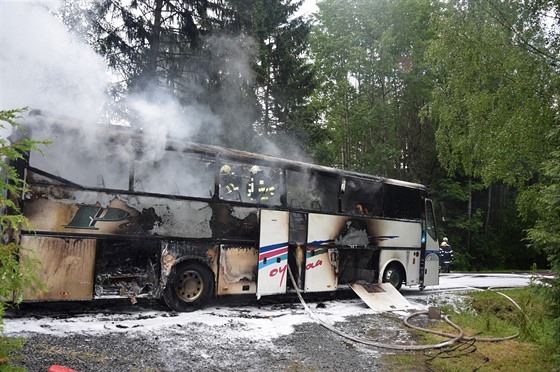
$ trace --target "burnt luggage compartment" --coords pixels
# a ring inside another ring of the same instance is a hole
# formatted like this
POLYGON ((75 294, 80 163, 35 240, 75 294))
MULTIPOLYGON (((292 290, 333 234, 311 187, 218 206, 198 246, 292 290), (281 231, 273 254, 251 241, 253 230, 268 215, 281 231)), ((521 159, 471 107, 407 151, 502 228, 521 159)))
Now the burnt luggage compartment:
POLYGON ((160 276, 160 265, 161 255, 160 242, 156 240, 136 239, 98 239, 97 246, 95 281, 95 298, 114 297, 128 297, 134 304, 137 296, 152 296, 157 287, 160 276))

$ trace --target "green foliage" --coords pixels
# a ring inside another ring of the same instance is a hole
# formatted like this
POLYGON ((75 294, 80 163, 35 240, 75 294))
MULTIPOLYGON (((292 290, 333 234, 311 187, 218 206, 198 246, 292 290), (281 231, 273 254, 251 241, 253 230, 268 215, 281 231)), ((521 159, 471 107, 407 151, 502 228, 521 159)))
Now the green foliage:
MULTIPOLYGON (((480 177, 486 185, 498 181, 520 186, 534 176, 540 162, 548 154, 550 147, 543 134, 548 132, 554 120, 554 106, 556 90, 550 85, 551 66, 532 54, 516 41, 516 35, 512 25, 516 23, 519 12, 514 2, 468 1, 466 7, 463 1, 451 1, 439 21, 439 38, 434 40, 430 48, 430 60, 439 79, 430 107, 431 116, 440 122, 436 136, 439 156, 444 167, 451 172, 463 169, 466 174, 480 177)), ((540 30, 530 29, 525 36, 538 42, 540 30)))
MULTIPOLYGON (((24 182, 20 177, 14 165, 21 160, 32 150, 40 150, 40 145, 46 145, 49 141, 39 141, 24 139, 14 142, 9 142, 7 138, 0 137, 0 169, 3 176, 0 180, 0 188, 2 192, 0 196, 0 229, 2 236, 0 243, 0 334, 2 330, 2 315, 7 301, 17 304, 23 300, 23 289, 32 289, 40 290, 45 289, 36 272, 38 261, 30 254, 19 256, 23 248, 14 241, 20 228, 30 229, 27 220, 22 214, 17 202, 18 197, 22 195, 26 190, 24 182)), ((0 111, 0 130, 15 129, 21 129, 17 123, 25 109, 0 111)), ((20 345, 12 340, 0 338, 0 358, 5 357, 7 350, 20 345)))
MULTIPOLYGON (((0 137, 0 157, 3 161, 0 162, 0 171, 3 176, 0 180, 0 187, 2 191, 0 202, 0 206, 3 212, 8 211, 12 214, 6 214, 2 213, 0 217, 0 228, 3 233, 9 230, 19 229, 22 225, 28 227, 26 219, 21 213, 18 206, 14 200, 26 190, 24 182, 21 178, 13 164, 21 160, 32 150, 36 150, 40 151, 39 144, 47 145, 49 141, 37 141, 28 139, 24 139, 10 143, 7 138, 0 137)), ((17 121, 26 108, 10 110, 0 111, 0 129, 7 130, 6 123, 13 129, 21 129, 17 121)))
MULTIPOLYGON (((471 193, 470 215, 462 203, 463 195, 455 192, 456 204, 464 210, 456 216, 457 222, 446 224, 446 228, 469 246, 466 256, 474 267, 493 268, 508 266, 527 268, 529 256, 542 267, 542 244, 526 245, 522 231, 531 226, 541 214, 537 201, 545 196, 540 185, 543 171, 539 165, 549 157, 557 142, 554 138, 545 136, 557 125, 557 70, 559 38, 557 27, 544 27, 543 15, 557 9, 557 3, 475 0, 447 2, 443 12, 436 14, 433 20, 438 36, 431 41, 429 48, 429 62, 438 80, 431 100, 425 112, 440 124, 435 135, 440 163, 452 177, 462 174, 489 187, 493 197, 485 197, 476 192, 471 193), (516 202, 525 220, 515 217, 512 196, 519 196, 516 202), (476 203, 481 200, 487 200, 488 206, 476 203), (477 209, 483 213, 473 220, 477 209), (500 208, 493 207, 498 201, 500 208), (497 191, 494 185, 501 185, 497 191)), ((531 239, 548 239, 533 232, 531 239)))
MULTIPOLYGON (((548 255, 548 259, 551 265, 554 276, 546 280, 548 286, 544 288, 552 318, 554 319, 553 328, 555 344, 558 356, 560 358, 560 317, 560 226, 558 222, 560 219, 560 145, 557 150, 553 151, 550 158, 543 163, 543 179, 539 185, 535 188, 539 192, 532 194, 536 203, 534 210, 538 215, 538 220, 534 227, 529 230, 529 236, 536 245, 542 247, 548 255)), ((560 139, 560 127, 556 127, 551 133, 551 138, 560 139)))
MULTIPOLYGON (((414 354, 417 357, 394 369, 403 370, 457 371, 510 371, 514 365, 516 370, 547 371, 556 370, 557 362, 553 356, 554 351, 549 345, 551 322, 547 315, 543 299, 529 287, 511 290, 500 290, 499 292, 513 299, 520 309, 505 297, 493 291, 478 291, 464 294, 465 303, 460 306, 452 306, 445 304, 441 305, 442 312, 449 316, 452 321, 465 331, 466 337, 489 338, 509 337, 518 333, 518 337, 511 340, 497 342, 469 341, 464 340, 450 347, 414 354), (421 367, 425 363, 425 368, 421 367)), ((440 342, 445 338, 426 333, 418 333, 421 344, 432 344, 440 342)), ((456 330, 441 322, 432 322, 427 328, 446 333, 455 334, 456 330)))
POLYGON ((492 319, 491 322, 503 321, 517 329, 521 340, 538 344, 547 354, 554 350, 554 346, 551 342, 552 338, 554 319, 550 317, 546 305, 547 297, 545 289, 546 288, 537 282, 527 288, 507 290, 498 291, 513 299, 520 309, 505 297, 497 294, 492 291, 473 292, 469 294, 471 301, 471 307, 477 315, 481 314, 486 318, 492 319))
POLYGON ((4 307, 0 305, 0 371, 9 371, 13 372, 18 371, 25 371, 25 369, 21 367, 13 367, 9 366, 7 362, 12 355, 20 351, 23 347, 25 340, 22 338, 10 338, 2 336, 3 332, 3 328, 2 321, 4 314, 4 307))
POLYGON ((433 151, 434 122, 420 120, 418 115, 430 93, 432 82, 423 57, 427 42, 432 36, 428 21, 437 4, 427 1, 407 1, 327 0, 318 3, 319 11, 312 33, 310 44, 320 84, 314 98, 315 103, 324 110, 322 125, 327 134, 318 144, 316 153, 322 154, 321 163, 348 169, 427 183, 433 175, 435 155, 433 151))

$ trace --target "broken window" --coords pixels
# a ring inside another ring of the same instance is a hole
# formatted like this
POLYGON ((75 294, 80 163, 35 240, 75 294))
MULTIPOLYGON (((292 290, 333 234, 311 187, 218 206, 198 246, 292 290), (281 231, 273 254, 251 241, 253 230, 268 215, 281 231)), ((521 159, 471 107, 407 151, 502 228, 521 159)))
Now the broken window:
POLYGON ((93 134, 87 134, 81 131, 72 129, 63 131, 55 129, 50 133, 46 126, 33 128, 33 138, 40 139, 52 139, 52 145, 42 148, 42 153, 33 150, 30 155, 30 166, 85 187, 96 187, 123 190, 127 190, 129 186, 129 166, 132 155, 128 152, 129 144, 126 137, 104 137, 102 141, 100 136, 93 134))
POLYGON ((221 165, 219 172, 219 191, 220 199, 224 200, 239 201, 251 203, 261 203, 271 205, 281 205, 281 197, 284 191, 283 169, 261 165, 241 163, 232 161, 224 160, 221 165))
POLYGON ((313 210, 336 213, 338 210, 338 194, 339 184, 337 178, 331 175, 322 174, 315 172, 308 172, 289 170, 286 173, 287 201, 289 207, 296 209, 313 210))
POLYGON ((383 183, 372 180, 367 180, 363 179, 347 177, 343 179, 342 196, 342 212, 355 215, 366 216, 383 216, 383 183))
POLYGON ((135 191, 172 195, 208 198, 212 197, 214 193, 215 171, 215 162, 213 158, 200 154, 188 152, 170 151, 166 151, 161 155, 152 159, 148 159, 144 158, 136 163, 135 170, 135 178, 134 187, 135 191))

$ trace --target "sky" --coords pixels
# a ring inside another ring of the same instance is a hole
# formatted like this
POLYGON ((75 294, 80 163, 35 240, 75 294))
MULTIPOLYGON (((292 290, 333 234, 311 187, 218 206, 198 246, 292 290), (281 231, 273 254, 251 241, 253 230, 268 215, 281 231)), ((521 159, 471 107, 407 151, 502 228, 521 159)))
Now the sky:
POLYGON ((318 0, 305 0, 302 5, 300 9, 300 13, 306 15, 314 13, 318 11, 318 8, 316 4, 318 0))

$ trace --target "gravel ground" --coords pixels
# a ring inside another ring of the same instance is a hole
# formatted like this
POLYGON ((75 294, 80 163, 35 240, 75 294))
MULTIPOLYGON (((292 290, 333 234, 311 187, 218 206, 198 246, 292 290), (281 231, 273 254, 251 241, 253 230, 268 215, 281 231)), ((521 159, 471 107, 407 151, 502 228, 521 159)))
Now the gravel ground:
MULTIPOLYGON (((29 306, 7 314, 7 321, 22 322, 31 329, 38 326, 46 332, 23 332, 27 340, 21 353, 12 357, 12 364, 25 367, 29 371, 45 372, 53 365, 61 365, 81 372, 96 371, 258 371, 266 370, 293 371, 387 371, 380 357, 395 352, 351 341, 312 321, 298 302, 254 307, 215 306, 205 310, 203 322, 196 321, 198 311, 188 315, 172 313, 154 304, 124 305, 107 304, 102 307, 54 310, 40 306, 29 306), (284 332, 283 323, 292 323, 293 318, 304 319, 294 322, 290 332, 284 332), (92 331, 90 322, 103 326, 104 331, 92 331), (270 324, 272 319, 275 323, 259 331, 255 324, 270 324), (186 315, 190 317, 188 322, 182 321, 186 315), (63 327, 68 322, 70 330, 63 327), (268 337, 260 333, 272 333, 268 337), (208 321, 210 315, 214 320, 208 321)), ((311 303, 310 308, 327 315, 332 306, 349 306, 359 314, 348 314, 332 324, 345 333, 383 343, 410 343, 410 336, 399 315, 372 312, 355 299, 311 303)))
MULTIPOLYGON (((402 352, 374 347, 348 340, 313 321, 296 298, 283 297, 259 302, 252 299, 236 298, 238 302, 221 300, 193 313, 174 313, 155 303, 144 300, 133 306, 129 303, 113 301, 71 304, 27 304, 6 314, 5 329, 7 335, 25 337, 26 341, 22 351, 11 359, 12 363, 33 372, 44 372, 54 365, 61 365, 81 372, 96 371, 248 371, 274 370, 294 372, 301 371, 391 371, 383 356, 402 352)), ((377 313, 370 309, 350 291, 347 297, 337 292, 336 297, 307 299, 312 310, 330 324, 350 335, 386 344, 414 344, 409 331, 403 324, 404 312, 377 313)), ((527 285, 530 274, 465 274, 457 273, 440 276, 440 288, 423 291, 405 289, 401 291, 407 299, 420 307, 449 305, 460 308, 465 306, 459 294, 445 289, 502 287, 527 285)), ((421 325, 426 322, 424 316, 416 319, 421 325)))

